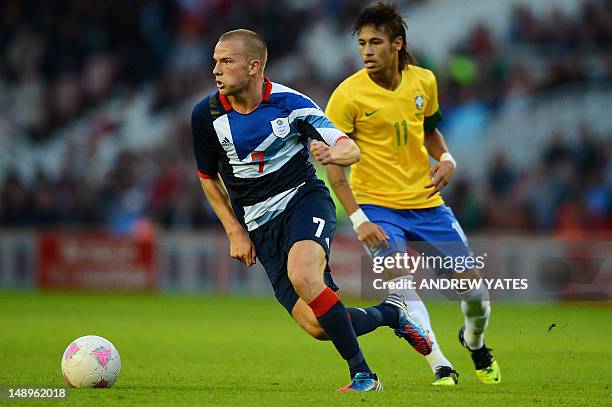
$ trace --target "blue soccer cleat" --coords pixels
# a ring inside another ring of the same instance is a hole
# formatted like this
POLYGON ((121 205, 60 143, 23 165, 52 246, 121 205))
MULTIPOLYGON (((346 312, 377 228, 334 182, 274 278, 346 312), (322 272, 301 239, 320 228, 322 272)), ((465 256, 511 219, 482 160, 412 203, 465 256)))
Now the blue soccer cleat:
POLYGON ((381 391, 383 388, 376 374, 373 373, 361 372, 356 373, 351 382, 347 385, 337 390, 337 392, 346 392, 357 391, 361 392, 374 391, 381 391))
POLYGON ((429 336, 429 332, 425 330, 409 316, 407 305, 401 296, 397 294, 389 294, 382 303, 393 306, 398 310, 399 316, 399 327, 394 330, 395 334, 399 337, 404 339, 419 353, 425 356, 431 353, 432 349, 432 343, 429 336))

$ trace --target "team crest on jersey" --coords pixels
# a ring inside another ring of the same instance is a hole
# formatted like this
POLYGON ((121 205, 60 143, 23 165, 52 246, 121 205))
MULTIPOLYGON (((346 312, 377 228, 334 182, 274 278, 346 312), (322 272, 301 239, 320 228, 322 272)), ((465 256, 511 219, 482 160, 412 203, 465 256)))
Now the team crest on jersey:
POLYGON ((285 138, 290 132, 290 128, 289 119, 287 118, 278 118, 271 121, 271 125, 274 135, 280 138, 285 138))
POLYGON ((422 110, 424 106, 424 97, 421 95, 416 95, 415 98, 415 105, 418 110, 422 110))

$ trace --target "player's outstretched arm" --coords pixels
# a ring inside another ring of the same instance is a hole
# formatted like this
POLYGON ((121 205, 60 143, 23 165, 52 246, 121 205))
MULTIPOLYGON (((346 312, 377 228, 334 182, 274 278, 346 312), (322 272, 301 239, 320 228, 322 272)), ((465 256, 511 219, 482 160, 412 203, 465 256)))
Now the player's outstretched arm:
POLYGON ((323 165, 333 164, 343 166, 349 166, 359 161, 361 153, 355 142, 348 138, 343 138, 339 140, 338 139, 335 145, 330 147, 325 143, 318 140, 312 140, 310 148, 313 157, 323 165))
POLYGON ((371 247, 375 247, 382 244, 386 246, 389 238, 384 230, 379 226, 374 223, 369 221, 364 212, 360 209, 344 173, 344 167, 331 164, 326 166, 327 176, 329 182, 334 192, 349 215, 351 220, 360 240, 365 244, 371 247))
POLYGON ((220 220, 230 241, 230 256, 244 263, 248 267, 255 263, 256 257, 255 247, 250 238, 236 217, 231 206, 227 191, 218 174, 215 178, 205 179, 201 178, 200 181, 205 194, 211 206, 220 220))

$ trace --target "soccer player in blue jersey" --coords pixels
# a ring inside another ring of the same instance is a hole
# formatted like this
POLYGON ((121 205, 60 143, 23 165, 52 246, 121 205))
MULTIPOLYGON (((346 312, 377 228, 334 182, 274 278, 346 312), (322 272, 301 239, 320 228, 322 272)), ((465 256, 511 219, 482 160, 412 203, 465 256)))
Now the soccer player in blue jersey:
MULTIPOLYGON (((277 299, 301 327, 317 339, 330 339, 349 367, 352 382, 338 391, 369 391, 382 389, 377 377, 370 369, 361 351, 349 314, 357 309, 347 310, 336 294, 328 263, 331 242, 335 231, 335 207, 323 182, 316 177, 313 166, 308 160, 308 139, 313 157, 322 164, 351 165, 359 160, 360 152, 355 143, 334 127, 317 105, 303 94, 267 79, 263 74, 267 56, 266 44, 260 36, 252 31, 242 29, 228 32, 221 36, 214 50, 215 66, 213 72, 218 90, 198 103, 191 114, 194 148, 201 185, 207 198, 222 224, 230 241, 230 255, 250 267, 258 257, 265 268, 277 299)), ((372 308, 377 316, 375 325, 393 327, 399 336, 410 341, 414 348, 432 345, 427 334, 409 318, 405 303, 398 297, 389 296, 384 302, 372 308)))

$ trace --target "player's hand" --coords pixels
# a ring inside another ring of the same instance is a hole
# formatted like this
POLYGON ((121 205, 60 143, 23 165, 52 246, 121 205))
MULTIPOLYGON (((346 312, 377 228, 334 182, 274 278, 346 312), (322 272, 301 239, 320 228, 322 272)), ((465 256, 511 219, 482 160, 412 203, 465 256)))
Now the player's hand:
POLYGON ((357 230, 357 233, 360 240, 366 245, 373 248, 383 245, 386 247, 389 247, 388 241, 389 237, 384 230, 384 229, 372 222, 367 222, 362 223, 357 230))
POLYGON ((424 188, 433 188, 433 189, 428 196, 428 198, 432 196, 443 189, 451 180, 455 170, 453 163, 449 161, 439 161, 431 168, 430 174, 431 182, 424 188))
POLYGON ((331 162, 332 158, 332 154, 329 146, 323 142, 316 140, 312 140, 310 144, 310 150, 313 157, 319 162, 323 165, 326 165, 331 162))
POLYGON ((230 255, 244 264, 249 267, 255 263, 256 259, 256 253, 255 246, 246 232, 242 228, 236 232, 229 235, 230 245, 230 255))

